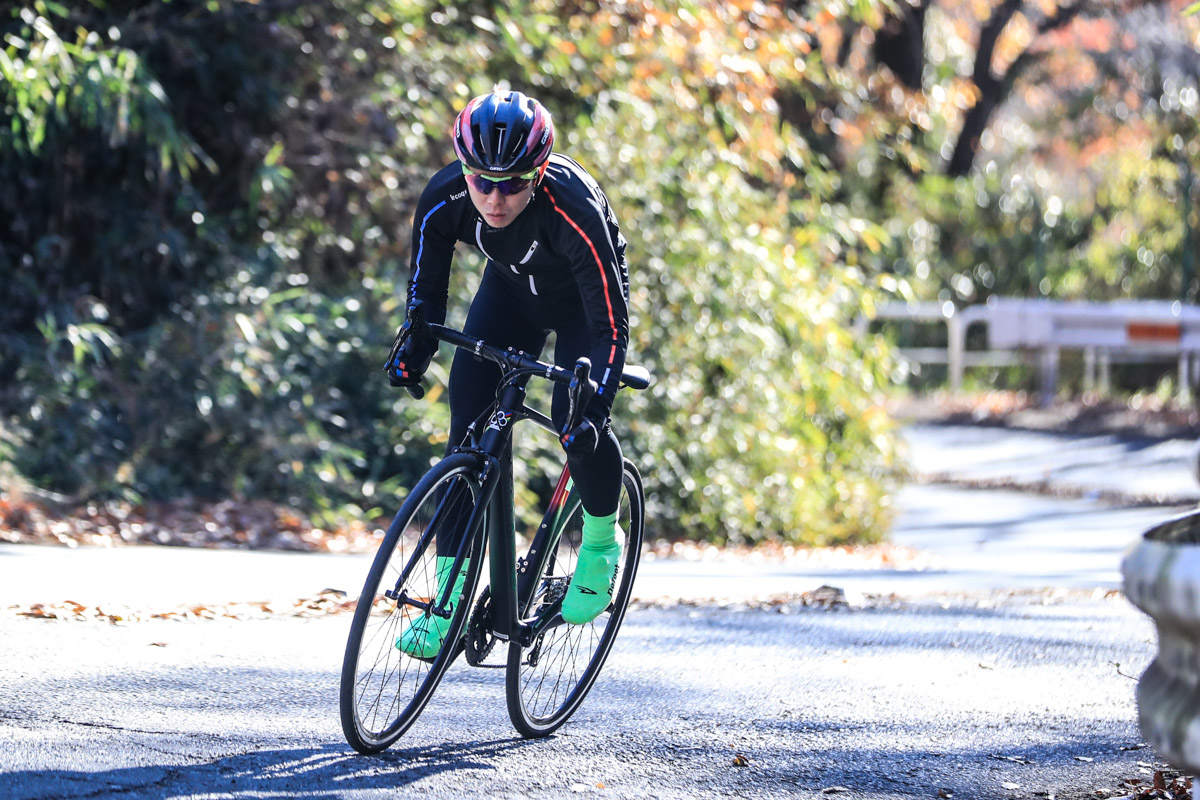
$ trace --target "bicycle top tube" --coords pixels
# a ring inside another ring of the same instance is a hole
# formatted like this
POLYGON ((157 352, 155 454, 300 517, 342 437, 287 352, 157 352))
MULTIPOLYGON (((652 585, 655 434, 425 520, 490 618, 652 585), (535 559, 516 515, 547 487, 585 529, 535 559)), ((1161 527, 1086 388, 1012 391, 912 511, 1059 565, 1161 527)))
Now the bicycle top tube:
MULTIPOLYGON (((511 348, 503 349, 488 344, 482 340, 475 339, 455 329, 432 323, 427 323, 428 328, 437 339, 472 352, 476 357, 493 361, 507 373, 512 372, 540 375, 551 381, 569 386, 576 376, 572 371, 555 365, 543 362, 522 351, 511 348)), ((626 365, 621 376, 621 385, 636 390, 644 390, 652 384, 652 378, 646 367, 626 365)))

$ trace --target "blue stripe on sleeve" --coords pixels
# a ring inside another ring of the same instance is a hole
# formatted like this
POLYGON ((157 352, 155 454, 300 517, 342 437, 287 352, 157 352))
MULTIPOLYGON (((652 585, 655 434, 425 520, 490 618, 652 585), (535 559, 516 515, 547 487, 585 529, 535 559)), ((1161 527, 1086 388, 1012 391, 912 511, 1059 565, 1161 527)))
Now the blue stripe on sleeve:
POLYGON ((432 215, 438 210, 445 205, 447 201, 443 200, 433 207, 425 216, 422 220, 419 231, 420 242, 415 261, 415 266, 412 278, 412 282, 415 288, 416 283, 419 278, 421 259, 423 251, 425 226, 432 215))

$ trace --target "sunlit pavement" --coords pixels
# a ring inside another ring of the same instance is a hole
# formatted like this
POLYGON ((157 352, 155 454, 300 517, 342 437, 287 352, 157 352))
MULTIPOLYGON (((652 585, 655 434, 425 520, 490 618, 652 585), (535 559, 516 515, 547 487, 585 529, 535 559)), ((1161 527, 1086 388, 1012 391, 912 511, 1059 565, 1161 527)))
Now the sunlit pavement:
POLYGON ((1195 504, 1200 501, 1200 485, 1196 477, 1197 442, 1190 439, 1158 439, 1120 435, 1085 435, 954 425, 914 425, 903 430, 906 459, 915 475, 928 480, 949 479, 962 483, 993 487, 999 485, 1101 499, 1105 498, 1160 504, 1195 504))
POLYGON ((68 548, 28 545, 0 545, 0 608, 13 604, 74 602, 89 606, 107 603, 155 612, 191 604, 274 601, 289 601, 316 596, 328 588, 357 594, 367 573, 371 556, 200 549, 146 546, 111 548, 88 547, 68 548))

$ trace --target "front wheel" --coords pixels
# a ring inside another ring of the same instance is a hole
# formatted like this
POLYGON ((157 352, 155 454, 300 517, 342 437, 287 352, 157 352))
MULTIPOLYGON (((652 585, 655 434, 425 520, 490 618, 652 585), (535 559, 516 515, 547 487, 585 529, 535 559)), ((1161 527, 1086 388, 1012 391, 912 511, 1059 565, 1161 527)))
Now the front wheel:
POLYGON ((470 553, 462 600, 453 604, 444 646, 432 659, 415 658, 397 648, 397 639, 412 622, 440 602, 436 569, 436 542, 439 536, 457 540, 480 499, 479 460, 467 454, 457 454, 438 463, 417 483, 393 520, 373 562, 355 610, 343 662, 340 692, 340 717, 346 739, 355 750, 366 754, 379 752, 391 745, 412 726, 461 647, 461 637, 483 561, 476 553, 470 553))
POLYGON ((565 623, 558 613, 573 571, 582 534, 582 507, 577 494, 572 491, 561 519, 557 547, 547 559, 536 585, 529 616, 549 625, 526 648, 515 642, 510 644, 506 676, 506 696, 509 715, 516 729, 527 738, 546 736, 558 728, 576 711, 591 688, 610 651, 627 608, 641 553, 644 519, 644 498, 640 476, 631 461, 624 461, 622 485, 617 522, 624 535, 622 560, 618 571, 613 602, 607 610, 590 623, 575 625, 565 623))

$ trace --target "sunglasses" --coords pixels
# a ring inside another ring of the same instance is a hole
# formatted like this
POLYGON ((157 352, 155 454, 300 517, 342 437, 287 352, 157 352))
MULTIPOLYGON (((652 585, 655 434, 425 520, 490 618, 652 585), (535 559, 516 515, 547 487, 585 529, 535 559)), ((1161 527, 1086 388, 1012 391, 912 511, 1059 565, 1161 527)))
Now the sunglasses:
POLYGON ((462 169, 463 174, 474 189, 484 195, 490 194, 494 187, 504 196, 511 196, 524 191, 537 176, 538 172, 537 168, 523 175, 506 177, 494 177, 477 173, 470 170, 464 165, 462 169))

